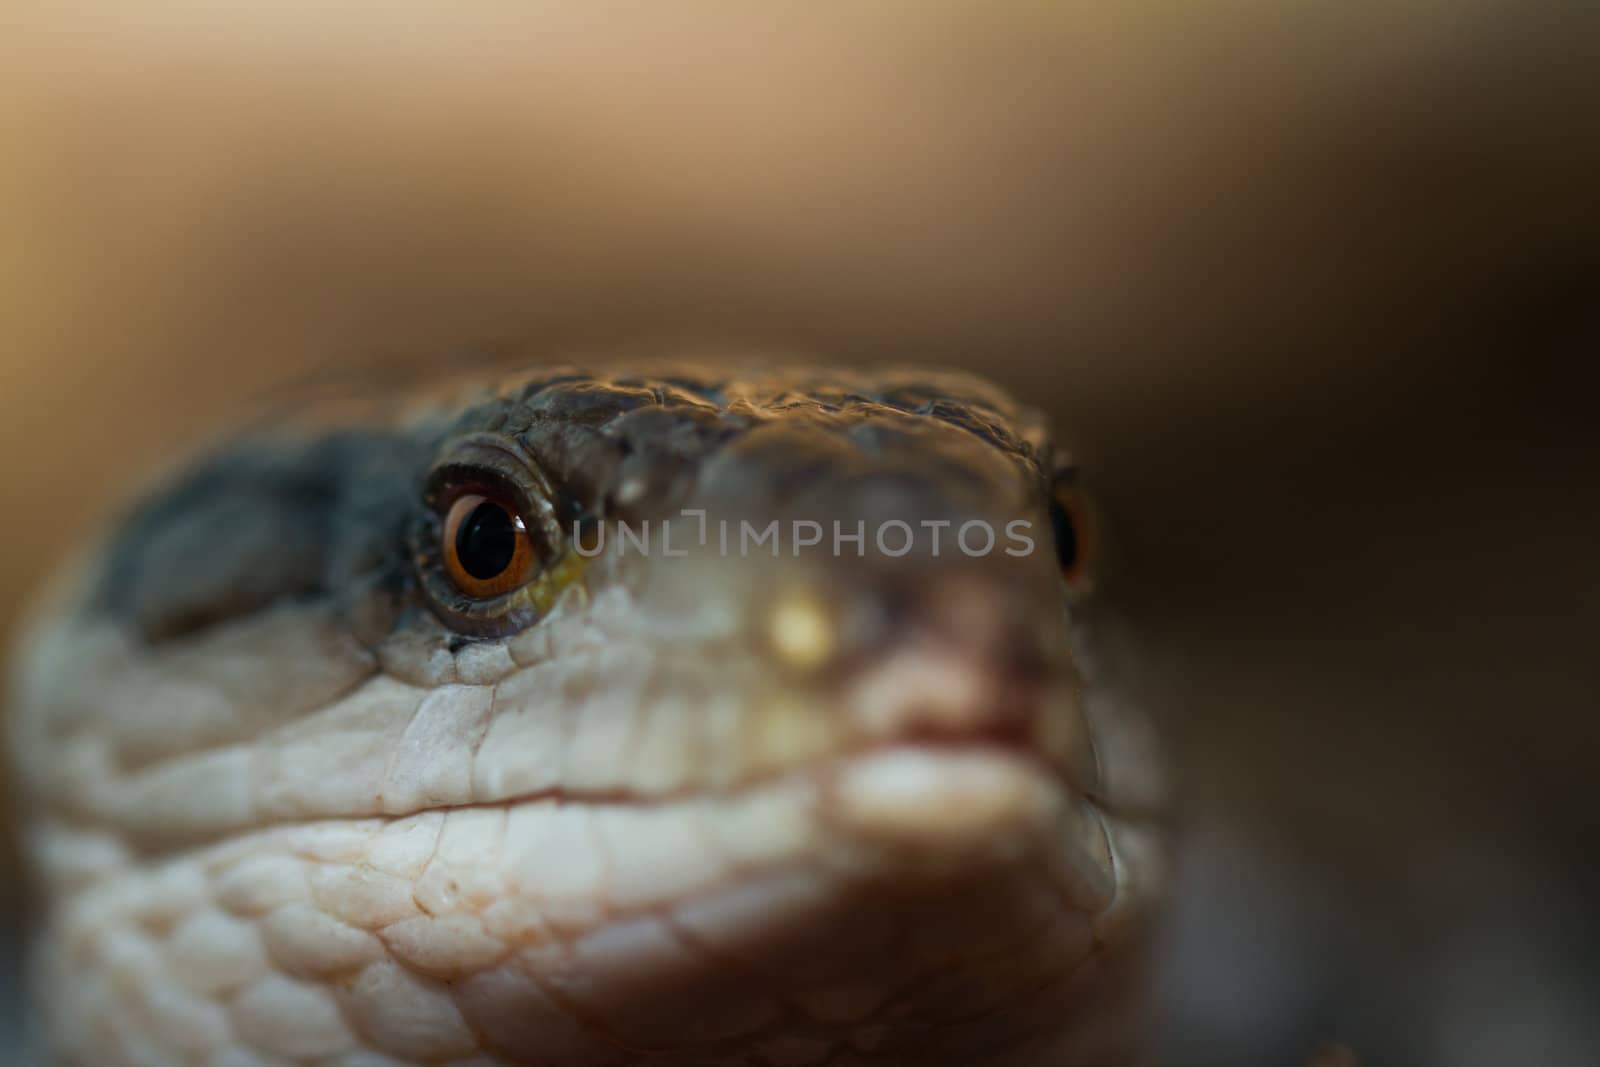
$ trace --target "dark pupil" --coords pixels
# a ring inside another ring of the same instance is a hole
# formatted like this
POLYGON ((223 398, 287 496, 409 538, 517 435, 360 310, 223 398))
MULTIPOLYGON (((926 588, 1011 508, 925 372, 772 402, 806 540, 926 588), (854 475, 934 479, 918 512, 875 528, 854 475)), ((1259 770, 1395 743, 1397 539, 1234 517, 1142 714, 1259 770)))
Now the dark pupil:
POLYGON ((1074 570, 1078 560, 1079 550, 1077 532, 1070 515, 1064 507, 1058 503, 1052 503, 1051 514, 1058 563, 1064 572, 1074 570))
POLYGON ((464 570, 474 578, 481 580, 493 579, 504 572, 514 558, 516 543, 516 532, 512 516, 506 509, 493 502, 485 501, 477 506, 459 526, 456 538, 457 559, 464 570))

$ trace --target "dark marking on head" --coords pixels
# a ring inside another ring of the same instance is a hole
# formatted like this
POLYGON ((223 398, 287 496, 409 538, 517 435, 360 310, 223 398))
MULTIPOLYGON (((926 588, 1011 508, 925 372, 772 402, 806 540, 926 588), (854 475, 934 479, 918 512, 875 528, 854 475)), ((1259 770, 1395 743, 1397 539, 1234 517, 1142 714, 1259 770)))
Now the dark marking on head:
POLYGON ((202 462, 130 515, 110 549, 96 602, 105 610, 128 620, 149 641, 171 638, 250 613, 279 600, 320 598, 348 592, 361 584, 391 582, 404 571, 404 531, 417 506, 417 480, 432 453, 432 443, 397 433, 340 433, 307 442, 245 442, 202 462))

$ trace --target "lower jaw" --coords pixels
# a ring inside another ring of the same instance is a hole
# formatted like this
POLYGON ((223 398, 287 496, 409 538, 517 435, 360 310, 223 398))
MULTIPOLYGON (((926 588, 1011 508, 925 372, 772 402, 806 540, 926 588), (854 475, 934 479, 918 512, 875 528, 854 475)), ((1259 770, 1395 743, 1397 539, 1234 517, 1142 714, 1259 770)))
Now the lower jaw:
MULTIPOLYGON (((1043 1050, 1095 1043, 1102 1011, 1082 1007, 1101 1001, 1108 986, 1091 921, 1109 893, 1082 838, 1081 804, 1044 765, 1017 751, 999 748, 904 745, 851 756, 822 772, 811 800, 823 842, 807 857, 741 876, 675 904, 596 925, 568 944, 529 947, 508 963, 507 989, 521 990, 521 999, 484 1004, 474 1027, 500 1049, 521 1049, 529 1062, 606 1063, 618 1047, 639 1061, 664 1065, 736 1062, 920 1064, 1038 1062, 1043 1050), (531 1000, 552 1009, 529 1030, 531 1000)), ((481 977, 463 984, 463 995, 498 987, 481 977)))
POLYGON ((238 948, 239 986, 211 1008, 249 1015, 248 1040, 269 1051, 314 1039, 332 1053, 364 1047, 405 1065, 484 1056, 492 1063, 595 1067, 736 1064, 1056 1064, 1055 1048, 1076 1050, 1117 1014, 1100 1008, 1130 952, 1125 943, 1107 949, 1096 936, 1103 895, 1094 885, 1096 813, 1038 760, 1003 746, 902 744, 854 754, 738 793, 639 806, 539 799, 382 819, 338 820, 271 828, 152 864, 117 869, 62 902, 52 935, 58 954, 51 998, 63 1019, 100 1021, 72 1039, 82 1062, 118 1063, 121 1048, 158 1032, 145 997, 188 984, 188 956, 238 948), (292 1008, 289 990, 338 1011, 325 1018, 292 1008))
POLYGON ((1108 954, 1094 940, 1091 916, 1070 907, 1036 857, 1018 855, 931 877, 891 878, 881 872, 857 876, 806 870, 771 873, 698 898, 668 912, 610 924, 559 950, 530 949, 504 964, 503 982, 482 974, 460 985, 458 994, 476 1007, 473 1026, 496 1049, 526 1063, 691 1065, 753 1062, 801 1064, 1055 1064, 1064 1051, 1121 1046, 1133 1028, 1108 1033, 1106 1021, 1127 1010, 1135 984, 1122 976, 1132 958, 1128 944, 1108 954))

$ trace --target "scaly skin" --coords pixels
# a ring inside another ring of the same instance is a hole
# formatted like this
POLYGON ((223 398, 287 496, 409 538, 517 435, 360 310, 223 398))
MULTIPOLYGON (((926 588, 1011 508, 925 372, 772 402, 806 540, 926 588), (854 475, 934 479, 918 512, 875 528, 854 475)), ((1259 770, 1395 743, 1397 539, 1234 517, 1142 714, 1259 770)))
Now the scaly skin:
POLYGON ((1040 421, 979 381, 957 376, 781 371, 725 378, 681 369, 653 376, 545 371, 338 433, 300 429, 243 441, 192 468, 138 509, 69 579, 30 636, 13 689, 11 732, 49 914, 39 953, 40 998, 56 1063, 82 1065, 1118 1064, 1140 1047, 1139 945, 1162 880, 1157 766, 1142 724, 1074 661, 1084 604, 1059 577, 1046 510, 1057 462, 1040 421), (672 519, 673 554, 631 552, 618 536, 592 561, 553 549, 521 615, 493 634, 442 585, 425 483, 438 458, 461 454, 463 439, 503 448, 565 515, 640 527, 672 519), (870 530, 888 519, 1029 521, 1038 549, 1024 556, 873 552, 870 530), (723 553, 681 509, 719 518, 867 522, 867 550, 723 553))

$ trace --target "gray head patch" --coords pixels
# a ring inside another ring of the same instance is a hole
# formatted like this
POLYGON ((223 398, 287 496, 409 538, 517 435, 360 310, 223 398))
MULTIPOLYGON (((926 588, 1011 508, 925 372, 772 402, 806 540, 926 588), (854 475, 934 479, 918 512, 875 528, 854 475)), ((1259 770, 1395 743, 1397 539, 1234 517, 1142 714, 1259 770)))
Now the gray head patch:
POLYGON ((338 433, 308 442, 243 442, 201 462, 128 517, 109 550, 96 604, 131 623, 148 641, 171 638, 253 612, 278 600, 328 597, 366 581, 392 581, 404 573, 404 531, 416 506, 416 481, 432 452, 432 443, 402 433, 338 433))

